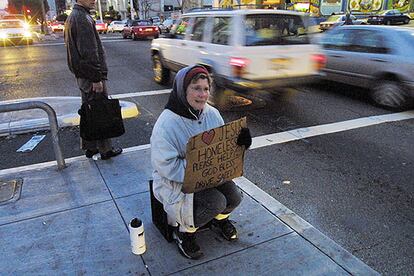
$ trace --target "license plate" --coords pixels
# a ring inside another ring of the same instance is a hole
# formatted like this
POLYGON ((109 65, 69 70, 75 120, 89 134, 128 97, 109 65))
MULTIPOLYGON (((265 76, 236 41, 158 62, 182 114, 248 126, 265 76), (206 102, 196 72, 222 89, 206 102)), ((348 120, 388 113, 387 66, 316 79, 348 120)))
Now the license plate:
POLYGON ((147 29, 144 31, 150 32, 153 30, 151 29, 147 29))
POLYGON ((373 19, 377 19, 377 17, 373 17, 373 19))
POLYGON ((279 58, 275 58, 271 59, 271 64, 273 69, 276 70, 285 69, 291 64, 292 60, 291 58, 285 57, 281 57, 279 58))

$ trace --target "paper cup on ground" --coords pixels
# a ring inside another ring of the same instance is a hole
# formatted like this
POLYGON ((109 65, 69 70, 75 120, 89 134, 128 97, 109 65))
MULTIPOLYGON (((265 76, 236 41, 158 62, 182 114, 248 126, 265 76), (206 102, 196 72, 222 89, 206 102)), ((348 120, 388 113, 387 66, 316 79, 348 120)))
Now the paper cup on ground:
POLYGON ((141 220, 137 218, 133 218, 128 225, 130 235, 131 247, 132 253, 138 255, 143 254, 146 250, 145 239, 144 230, 144 226, 141 220))

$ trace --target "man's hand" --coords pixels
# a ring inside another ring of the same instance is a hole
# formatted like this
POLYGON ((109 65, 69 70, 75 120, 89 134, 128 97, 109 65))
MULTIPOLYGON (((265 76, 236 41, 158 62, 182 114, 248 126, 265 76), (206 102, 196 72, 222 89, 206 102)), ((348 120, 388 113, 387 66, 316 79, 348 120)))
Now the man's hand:
POLYGON ((100 82, 92 83, 92 91, 98 93, 104 92, 103 91, 103 83, 101 80, 100 82))

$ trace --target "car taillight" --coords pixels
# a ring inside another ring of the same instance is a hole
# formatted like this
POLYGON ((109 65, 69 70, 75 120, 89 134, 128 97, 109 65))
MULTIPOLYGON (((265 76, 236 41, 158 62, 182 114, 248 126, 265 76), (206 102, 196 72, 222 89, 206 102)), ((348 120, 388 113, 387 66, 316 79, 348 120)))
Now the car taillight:
POLYGON ((313 62, 314 66, 316 70, 320 70, 326 66, 327 59, 325 55, 321 54, 315 54, 311 56, 311 58, 313 62))
POLYGON ((157 27, 154 27, 153 30, 156 31, 157 31, 157 27))
POLYGON ((244 73, 245 75, 246 68, 248 65, 250 61, 248 59, 244 58, 235 57, 231 57, 230 60, 230 65, 232 68, 233 75, 236 77, 242 77, 244 73))
POLYGON ((140 31, 142 31, 142 28, 137 29, 140 31))

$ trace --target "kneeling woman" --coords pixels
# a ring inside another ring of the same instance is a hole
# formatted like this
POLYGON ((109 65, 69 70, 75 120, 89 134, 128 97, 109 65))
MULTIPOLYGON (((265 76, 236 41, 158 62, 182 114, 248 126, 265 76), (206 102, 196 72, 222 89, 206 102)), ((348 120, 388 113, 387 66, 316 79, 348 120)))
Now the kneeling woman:
MULTIPOLYGON (((230 214, 241 202, 242 193, 232 180, 217 187, 190 194, 185 194, 181 191, 184 179, 186 163, 185 156, 187 143, 190 138, 204 131, 224 125, 224 121, 217 109, 207 104, 211 86, 211 80, 208 72, 203 66, 193 66, 181 69, 176 75, 168 103, 155 124, 151 138, 151 161, 154 169, 153 176, 153 189, 154 195, 163 205, 168 217, 168 224, 175 227, 173 235, 181 254, 188 258, 199 259, 203 254, 195 239, 196 230, 208 223, 220 232, 224 238, 230 241, 237 239, 237 230, 228 218, 230 214)), ((251 137, 248 129, 243 129, 236 143, 247 148, 251 145, 251 137)))

